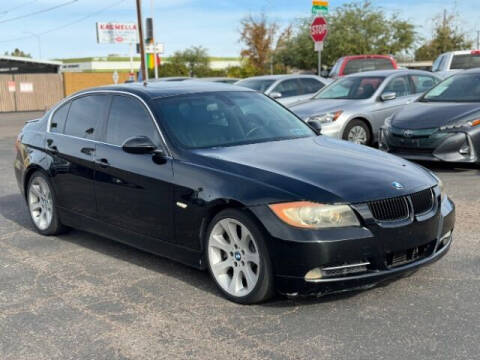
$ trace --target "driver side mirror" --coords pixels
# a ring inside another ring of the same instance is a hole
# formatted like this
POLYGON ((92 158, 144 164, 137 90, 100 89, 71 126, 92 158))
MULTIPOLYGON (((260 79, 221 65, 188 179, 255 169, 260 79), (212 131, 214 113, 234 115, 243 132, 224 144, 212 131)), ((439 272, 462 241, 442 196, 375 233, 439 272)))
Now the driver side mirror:
POLYGON ((306 123, 313 129, 317 135, 321 135, 322 125, 319 121, 313 120, 311 120, 306 123))
POLYGON ((135 136, 137 137, 132 137, 128 139, 123 143, 122 148, 126 153, 135 154, 148 154, 153 153, 157 150, 157 146, 146 136, 135 136))
POLYGON ((277 99, 282 97, 282 93, 278 92, 273 92, 269 94, 270 97, 274 99, 277 99))
POLYGON ((382 101, 387 102, 385 101, 390 101, 396 99, 397 96, 395 92, 389 91, 385 92, 384 92, 380 97, 382 101))

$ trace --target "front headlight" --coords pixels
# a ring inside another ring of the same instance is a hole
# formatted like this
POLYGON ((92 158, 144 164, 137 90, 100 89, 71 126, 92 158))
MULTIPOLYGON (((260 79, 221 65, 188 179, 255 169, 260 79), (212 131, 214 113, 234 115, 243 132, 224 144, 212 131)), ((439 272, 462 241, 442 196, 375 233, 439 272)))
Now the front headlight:
POLYGON ((469 121, 461 123, 451 124, 452 125, 447 125, 440 127, 441 132, 442 131, 445 131, 454 129, 467 128, 474 127, 480 125, 480 119, 476 119, 478 120, 469 121))
POLYGON ((441 195, 441 200, 445 199, 446 197, 447 196, 445 187, 443 181, 436 175, 432 172, 431 173, 433 176, 437 181, 437 185, 439 188, 441 195))
POLYGON ((310 116, 310 117, 306 119, 308 123, 308 121, 317 121, 324 124, 329 123, 331 123, 335 121, 342 115, 343 111, 339 110, 339 111, 323 114, 310 116))
POLYGON ((294 227, 311 229, 332 228, 355 226, 360 226, 359 220, 351 208, 347 205, 330 205, 301 201, 303 202, 296 202, 275 204, 269 205, 272 211, 284 222, 294 227))

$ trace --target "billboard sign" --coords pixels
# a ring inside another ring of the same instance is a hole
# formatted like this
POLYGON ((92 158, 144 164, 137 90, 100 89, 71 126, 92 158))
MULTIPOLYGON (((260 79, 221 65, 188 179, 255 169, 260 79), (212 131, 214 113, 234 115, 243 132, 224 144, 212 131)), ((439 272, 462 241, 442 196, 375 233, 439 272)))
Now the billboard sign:
POLYGON ((128 23, 106 22, 97 22, 96 26, 97 30, 97 43, 102 44, 133 44, 138 42, 137 37, 137 23, 128 23))

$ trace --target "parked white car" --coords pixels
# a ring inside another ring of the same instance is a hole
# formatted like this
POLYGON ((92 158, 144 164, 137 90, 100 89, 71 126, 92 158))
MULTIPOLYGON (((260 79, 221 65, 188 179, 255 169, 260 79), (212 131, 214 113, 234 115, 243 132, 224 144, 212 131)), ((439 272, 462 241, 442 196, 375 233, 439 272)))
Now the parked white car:
POLYGON ((445 78, 458 72, 464 70, 475 68, 480 68, 480 50, 465 50, 463 51, 458 51, 448 52, 441 55, 434 61, 432 68, 432 72, 437 73, 435 74, 442 78, 445 78))
POLYGON ((244 79, 237 82, 236 85, 252 89, 257 91, 262 92, 286 106, 291 106, 296 103, 311 98, 312 96, 326 85, 331 82, 331 80, 312 75, 271 75, 269 76, 261 76, 244 79))

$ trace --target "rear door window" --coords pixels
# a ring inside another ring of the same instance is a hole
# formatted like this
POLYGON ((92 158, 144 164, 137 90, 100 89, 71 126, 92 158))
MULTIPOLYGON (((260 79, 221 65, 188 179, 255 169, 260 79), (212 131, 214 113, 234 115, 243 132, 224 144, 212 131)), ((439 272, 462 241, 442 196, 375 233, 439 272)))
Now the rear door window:
POLYGON ((418 75, 412 75, 411 77, 414 87, 414 94, 423 93, 430 89, 437 84, 440 81, 435 78, 430 76, 418 75))
POLYGON ((302 83, 302 85, 304 94, 312 94, 317 92, 324 87, 323 83, 315 79, 311 78, 303 78, 298 80, 302 83))
POLYGON ((126 96, 115 95, 113 98, 107 126, 105 142, 109 144, 121 146, 128 138, 139 136, 145 136, 151 139, 155 144, 159 145, 159 137, 158 132, 152 120, 145 107, 136 99, 126 96))
POLYGON ((388 83, 383 92, 383 93, 390 92, 395 92, 397 97, 402 97, 411 95, 412 93, 411 85, 407 76, 401 76, 393 79, 388 83))
POLYGON ((101 127, 102 121, 106 115, 109 96, 107 95, 86 95, 72 101, 68 115, 65 128, 65 134, 68 135, 88 139, 95 139, 97 132, 98 134, 97 127, 101 127))
POLYGON ((300 83, 295 79, 291 79, 289 80, 285 80, 278 84, 272 91, 273 92, 278 92, 282 94, 282 98, 289 97, 297 96, 302 94, 301 89, 300 83))
POLYGON ((68 103, 64 104, 56 110, 52 117, 50 125, 50 132, 55 133, 63 133, 65 125, 66 120, 70 106, 70 102, 66 102, 68 103))

